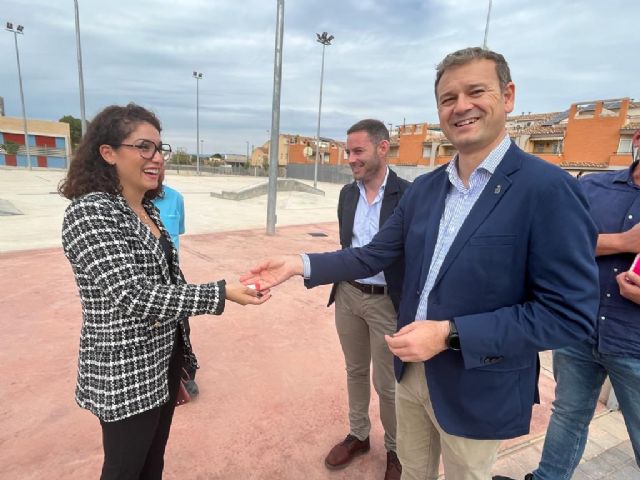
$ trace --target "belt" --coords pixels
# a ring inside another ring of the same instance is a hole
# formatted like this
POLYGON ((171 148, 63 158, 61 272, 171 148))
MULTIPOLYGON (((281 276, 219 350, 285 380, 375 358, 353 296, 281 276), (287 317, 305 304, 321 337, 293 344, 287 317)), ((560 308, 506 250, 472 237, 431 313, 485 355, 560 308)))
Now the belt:
POLYGON ((388 287, 381 285, 376 285, 364 284, 354 281, 347 281, 348 285, 349 284, 366 294, 388 294, 388 287))

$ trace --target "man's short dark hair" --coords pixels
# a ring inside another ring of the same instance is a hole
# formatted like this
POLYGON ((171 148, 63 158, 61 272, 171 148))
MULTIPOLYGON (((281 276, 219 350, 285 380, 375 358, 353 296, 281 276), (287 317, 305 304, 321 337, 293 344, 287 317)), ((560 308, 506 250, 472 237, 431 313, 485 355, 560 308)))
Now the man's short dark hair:
POLYGON ((346 135, 357 132, 366 131, 374 146, 384 140, 390 141, 389 132, 383 122, 375 119, 365 119, 356 123, 349 128, 346 135))
POLYGON ((437 97, 437 87, 442 76, 447 69, 456 66, 465 65, 476 60, 490 60, 495 63, 496 73, 498 78, 501 91, 504 91, 508 83, 512 81, 509 66, 503 55, 489 50, 478 47, 471 47, 456 51, 447 55, 436 67, 436 76, 434 90, 437 97))

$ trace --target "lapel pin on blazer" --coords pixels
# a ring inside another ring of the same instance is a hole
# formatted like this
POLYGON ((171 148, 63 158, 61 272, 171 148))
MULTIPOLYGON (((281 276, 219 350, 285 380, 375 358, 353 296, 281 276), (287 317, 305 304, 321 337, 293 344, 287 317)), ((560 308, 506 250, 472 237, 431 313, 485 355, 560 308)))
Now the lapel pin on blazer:
POLYGON ((500 194, 501 190, 501 186, 502 185, 498 184, 495 189, 494 192, 494 194, 500 194))

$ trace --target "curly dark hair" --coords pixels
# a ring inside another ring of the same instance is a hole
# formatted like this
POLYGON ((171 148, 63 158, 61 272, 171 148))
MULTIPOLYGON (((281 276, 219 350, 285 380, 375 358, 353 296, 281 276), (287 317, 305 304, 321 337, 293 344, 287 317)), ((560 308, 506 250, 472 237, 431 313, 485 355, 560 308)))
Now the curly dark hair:
MULTIPOLYGON (((88 193, 95 192, 103 192, 116 195, 122 193, 122 187, 115 166, 109 164, 102 157, 99 151, 101 145, 118 145, 136 129, 138 125, 145 122, 151 124, 160 132, 161 128, 160 122, 154 113, 134 103, 130 103, 125 106, 112 105, 105 108, 88 124, 87 130, 71 163, 66 176, 59 185, 58 190, 61 195, 72 200, 88 193)), ((146 192, 144 198, 150 200, 156 198, 163 188, 159 182, 158 188, 146 192)))

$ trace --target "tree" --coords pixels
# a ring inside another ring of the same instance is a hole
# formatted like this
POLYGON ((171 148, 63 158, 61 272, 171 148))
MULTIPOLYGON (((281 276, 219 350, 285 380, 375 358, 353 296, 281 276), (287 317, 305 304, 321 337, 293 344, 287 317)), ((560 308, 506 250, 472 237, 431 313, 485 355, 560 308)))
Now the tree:
POLYGON ((186 165, 191 163, 190 160, 190 155, 182 148, 178 148, 176 152, 173 154, 172 159, 172 163, 174 163, 180 165, 186 165))
POLYGON ((15 143, 11 141, 7 141, 6 143, 0 145, 8 155, 16 155, 19 149, 19 144, 15 143))
POLYGON ((82 134, 81 120, 70 115, 66 115, 59 119, 59 122, 65 123, 69 124, 70 128, 70 133, 72 148, 75 152, 81 140, 82 134))

